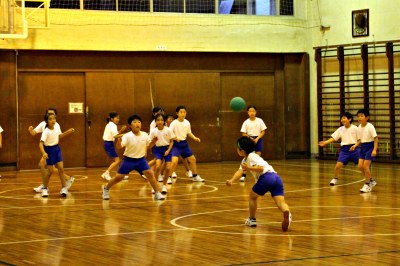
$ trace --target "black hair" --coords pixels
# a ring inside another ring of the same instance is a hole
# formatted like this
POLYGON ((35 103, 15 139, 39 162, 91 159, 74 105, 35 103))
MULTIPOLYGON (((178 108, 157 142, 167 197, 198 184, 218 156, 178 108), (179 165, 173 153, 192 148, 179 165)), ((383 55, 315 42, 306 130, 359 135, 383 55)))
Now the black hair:
POLYGON ((57 112, 56 108, 50 107, 48 109, 47 107, 46 114, 50 111, 54 111, 54 112, 57 116, 57 112))
POLYGON ((160 113, 161 114, 157 114, 154 118, 155 122, 158 118, 159 117, 161 116, 165 122, 166 120, 166 119, 165 115, 164 115, 160 113))
POLYGON ((162 113, 164 113, 164 109, 163 108, 159 106, 155 106, 154 108, 153 106, 152 113, 153 119, 155 119, 155 114, 162 113))
POLYGON ((348 120, 351 120, 350 124, 351 123, 353 122, 353 115, 349 112, 344 112, 341 116, 341 117, 345 116, 348 120))
POLYGON ((111 112, 110 112, 108 117, 107 118, 107 122, 108 122, 112 119, 120 115, 116 112, 114 111, 113 111, 111 112))
POLYGON ((45 129, 46 128, 48 127, 48 123, 49 117, 53 115, 55 116, 57 115, 50 113, 52 114, 46 113, 44 117, 44 120, 46 123, 45 129))
POLYGON ((167 114, 166 116, 167 120, 169 117, 173 117, 171 118, 175 119, 175 116, 172 114, 167 114))
POLYGON ((135 120, 139 120, 141 123, 142 121, 141 117, 135 114, 133 115, 131 115, 128 119, 128 124, 131 125, 132 121, 135 120))
POLYGON ((250 108, 252 108, 256 110, 257 112, 257 110, 256 106, 252 105, 250 105, 247 107, 247 111, 249 111, 250 108))
POLYGON ((241 149, 239 150, 243 150, 247 153, 245 154, 250 154, 250 153, 255 151, 255 145, 254 141, 250 139, 250 138, 246 136, 241 136, 237 141, 237 148, 241 149))
POLYGON ((180 105, 176 107, 176 113, 177 113, 182 109, 187 110, 185 106, 184 105, 180 105))
POLYGON ((364 116, 369 117, 370 115, 370 114, 369 110, 364 108, 365 109, 362 109, 358 110, 357 115, 360 114, 364 114, 364 116))

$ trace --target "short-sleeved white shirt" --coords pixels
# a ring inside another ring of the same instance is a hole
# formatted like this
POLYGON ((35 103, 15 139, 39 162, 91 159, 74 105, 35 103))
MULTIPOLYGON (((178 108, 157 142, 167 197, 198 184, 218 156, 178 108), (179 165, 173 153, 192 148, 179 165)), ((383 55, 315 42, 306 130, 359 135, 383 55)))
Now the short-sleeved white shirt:
POLYGON ((347 145, 351 145, 356 143, 357 141, 357 126, 351 124, 349 128, 347 128, 344 126, 339 127, 331 136, 335 141, 341 139, 341 146, 347 145))
POLYGON ((357 130, 358 135, 357 136, 361 143, 373 142, 375 137, 377 137, 377 134, 375 128, 371 123, 367 122, 366 126, 364 127, 360 124, 358 127, 358 132, 357 130))
MULTIPOLYGON (((243 158, 242 163, 246 163, 249 166, 261 166, 263 167, 263 171, 262 172, 250 171, 253 176, 258 180, 259 176, 260 176, 265 173, 270 172, 276 173, 276 172, 271 165, 270 165, 260 156, 254 152, 248 154, 247 158, 243 158)), ((239 169, 243 170, 241 165, 239 169)))
POLYGON ((117 126, 114 122, 110 121, 109 122, 106 126, 104 130, 103 136, 103 140, 106 141, 114 141, 114 138, 117 134, 118 136, 118 130, 117 126))
POLYGON ((240 132, 247 134, 248 136, 255 137, 259 136, 261 132, 267 129, 267 128, 264 122, 261 118, 256 117, 254 121, 250 120, 250 118, 246 119, 242 125, 240 132))
POLYGON ((175 121, 172 121, 169 127, 175 135, 178 141, 179 140, 186 140, 187 136, 187 135, 191 133, 191 126, 189 121, 185 119, 182 122, 177 119, 173 120, 175 121))
POLYGON ((0 133, 2 133, 4 131, 0 125, 0 133))
POLYGON ((171 129, 165 126, 164 127, 161 131, 157 127, 152 129, 150 133, 150 140, 153 140, 155 136, 156 138, 157 136, 157 141, 155 145, 159 147, 160 146, 167 146, 170 144, 170 140, 175 138, 175 136, 171 129))
POLYGON ((141 158, 145 156, 147 148, 150 142, 150 140, 149 136, 146 132, 142 131, 140 131, 140 135, 136 136, 131 130, 130 132, 125 134, 122 136, 121 145, 123 147, 125 147, 124 156, 126 156, 132 158, 141 158))
POLYGON ((53 146, 58 144, 59 142, 59 135, 63 133, 61 131, 58 126, 58 128, 54 127, 54 129, 45 128, 42 133, 41 137, 41 141, 43 142, 45 146, 53 146))
MULTIPOLYGON (((37 125, 34 129, 34 130, 38 135, 38 133, 42 133, 46 127, 46 121, 43 121, 37 125)), ((56 122, 54 128, 55 129, 57 129, 61 131, 60 125, 56 122)))

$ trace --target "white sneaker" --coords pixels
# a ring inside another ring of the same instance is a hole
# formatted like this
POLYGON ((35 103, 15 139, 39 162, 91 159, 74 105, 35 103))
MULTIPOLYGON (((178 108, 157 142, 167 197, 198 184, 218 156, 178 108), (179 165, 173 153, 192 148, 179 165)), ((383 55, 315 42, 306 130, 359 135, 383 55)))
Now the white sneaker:
POLYGON ((65 197, 68 195, 68 191, 67 187, 62 187, 61 191, 60 192, 60 196, 65 197))
POLYGON ((164 185, 163 184, 161 191, 162 194, 167 194, 167 187, 164 185))
POLYGON ((152 194, 155 194, 155 191, 152 187, 152 194))
POLYGON ((44 197, 48 197, 49 194, 48 189, 49 188, 42 188, 41 192, 41 196, 44 197))
POLYGON ((110 198, 109 193, 109 189, 106 189, 106 186, 103 186, 103 191, 102 196, 103 200, 109 200, 110 198))
POLYGON ((369 183, 371 188, 377 185, 377 184, 376 180, 371 178, 370 183, 369 183))
POLYGON ((255 218, 248 218, 245 222, 245 224, 246 226, 255 227, 257 226, 257 223, 255 218))
POLYGON ((154 199, 157 200, 165 200, 165 196, 162 194, 160 193, 162 192, 156 192, 154 195, 154 199))
POLYGON ((330 186, 335 186, 338 182, 338 178, 333 178, 330 182, 330 186))
POLYGON ((292 216, 290 212, 289 211, 285 211, 283 215, 284 217, 284 219, 282 223, 282 231, 286 232, 287 231, 289 230, 291 222, 292 222, 292 216))
POLYGON ((246 177, 244 176, 243 175, 240 179, 241 182, 245 182, 246 177))
POLYGON ((195 182, 205 182, 205 179, 201 178, 201 176, 197 175, 196 177, 192 177, 192 181, 195 182))
POLYGON ((141 177, 146 180, 147 180, 147 177, 143 174, 142 173, 141 177))
POLYGON ((158 182, 163 182, 163 175, 160 174, 158 177, 158 182))
POLYGON ((173 183, 171 177, 169 177, 167 181, 167 184, 172 184, 173 183))
POLYGON ((370 185, 366 184, 364 184, 362 188, 361 187, 360 192, 365 193, 371 192, 372 191, 372 187, 370 185))
POLYGON ((111 176, 110 176, 109 172, 105 172, 100 176, 107 181, 111 180, 111 176))
POLYGON ((189 170, 184 174, 188 177, 193 177, 192 171, 190 170, 189 170))
POLYGON ((66 187, 68 191, 74 182, 75 178, 73 176, 69 176, 71 177, 67 180, 66 181, 66 187))
POLYGON ((44 185, 42 184, 37 187, 32 189, 36 192, 37 193, 43 192, 42 191, 43 188, 44 190, 44 185))
POLYGON ((173 177, 171 178, 177 178, 177 175, 174 171, 171 176, 173 177))
POLYGON ((129 175, 125 175, 123 180, 128 180, 129 179, 129 175))

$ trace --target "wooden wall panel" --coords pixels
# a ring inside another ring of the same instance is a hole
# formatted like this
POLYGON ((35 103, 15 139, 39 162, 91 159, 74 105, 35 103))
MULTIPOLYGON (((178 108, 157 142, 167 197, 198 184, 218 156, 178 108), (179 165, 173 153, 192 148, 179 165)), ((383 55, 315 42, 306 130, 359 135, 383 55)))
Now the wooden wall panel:
POLYGON ((16 105, 17 107, 16 94, 16 81, 15 74, 16 72, 15 51, 5 51, 0 53, 0 125, 4 131, 2 134, 2 147, 0 150, 0 166, 7 166, 15 169, 17 162, 17 128, 16 124, 17 118, 16 105))
POLYGON ((60 141, 65 167, 80 167, 85 166, 85 133, 85 121, 84 114, 69 114, 68 107, 68 102, 77 103, 84 103, 84 78, 83 74, 73 73, 61 73, 21 72, 18 79, 19 87, 19 144, 20 142, 19 157, 20 169, 35 169, 41 157, 39 148, 40 134, 32 137, 27 130, 29 126, 35 127, 44 119, 44 115, 47 108, 52 107, 57 109, 57 121, 60 125, 63 131, 74 127, 75 133, 71 134, 60 141))

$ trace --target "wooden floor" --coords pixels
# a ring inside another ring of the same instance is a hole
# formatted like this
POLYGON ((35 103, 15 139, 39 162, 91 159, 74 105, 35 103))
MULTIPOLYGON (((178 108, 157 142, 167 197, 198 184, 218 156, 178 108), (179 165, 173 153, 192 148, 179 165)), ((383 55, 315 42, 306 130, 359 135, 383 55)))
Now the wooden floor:
POLYGON ((76 179, 67 198, 59 198, 60 184, 56 175, 52 177, 50 185, 50 196, 45 200, 31 189, 40 184, 39 171, 3 172, 0 184, 0 265, 358 265, 400 265, 400 201, 397 177, 400 173, 398 165, 373 163, 372 172, 378 183, 371 193, 359 194, 363 181, 356 167, 350 165, 344 169, 339 186, 329 187, 334 168, 335 161, 286 160, 282 161, 270 161, 284 181, 286 198, 293 214, 293 222, 289 232, 282 232, 280 226, 282 215, 275 206, 269 194, 259 200, 258 227, 252 229, 243 225, 248 215, 247 195, 254 182, 252 176, 244 183, 239 183, 230 188, 225 186, 225 180, 231 176, 238 167, 239 162, 198 164, 199 171, 206 183, 193 183, 183 175, 183 169, 180 165, 177 172, 180 176, 170 187, 167 200, 161 202, 153 200, 150 185, 137 174, 131 174, 129 180, 124 181, 112 188, 109 202, 101 199, 102 169, 67 169, 76 179))

